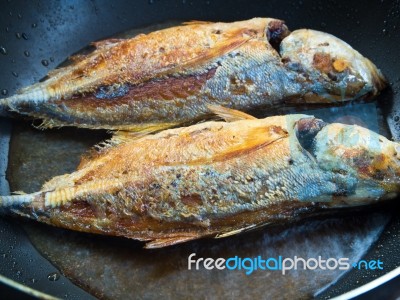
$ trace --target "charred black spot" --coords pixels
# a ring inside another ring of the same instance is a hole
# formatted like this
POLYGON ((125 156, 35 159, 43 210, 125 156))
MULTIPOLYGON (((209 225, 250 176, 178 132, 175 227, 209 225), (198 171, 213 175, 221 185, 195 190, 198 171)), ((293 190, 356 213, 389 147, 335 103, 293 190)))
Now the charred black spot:
POLYGON ((123 85, 117 85, 103 86, 98 89, 94 94, 95 97, 99 99, 111 99, 121 97, 125 95, 129 92, 129 86, 125 84, 123 85))
POLYGON ((347 190, 343 189, 338 189, 334 194, 333 192, 333 196, 348 196, 349 192, 347 190))
POLYGON ((288 162, 289 165, 293 165, 294 163, 293 159, 289 159, 288 162))
POLYGON ((337 174, 346 175, 348 174, 348 171, 341 169, 333 169, 332 172, 337 174))
POLYGON ((297 138, 300 144, 303 148, 311 153, 312 147, 313 142, 315 137, 320 130, 327 125, 326 123, 321 120, 314 118, 304 118, 299 120, 296 124, 296 132, 297 138))
POLYGON ((289 35, 290 32, 284 22, 279 20, 276 20, 269 22, 268 26, 266 30, 266 35, 268 40, 272 47, 278 51, 279 51, 279 47, 281 42, 285 37, 289 35))
POLYGON ((154 184, 151 184, 149 189, 152 190, 156 189, 160 189, 161 187, 161 185, 157 183, 152 183, 154 184))
POLYGON ((381 181, 385 179, 385 173, 381 171, 379 171, 379 170, 375 172, 372 177, 377 180, 381 181))
POLYGON ((338 79, 338 78, 336 74, 333 72, 331 71, 327 73, 327 76, 333 81, 337 81, 338 79))

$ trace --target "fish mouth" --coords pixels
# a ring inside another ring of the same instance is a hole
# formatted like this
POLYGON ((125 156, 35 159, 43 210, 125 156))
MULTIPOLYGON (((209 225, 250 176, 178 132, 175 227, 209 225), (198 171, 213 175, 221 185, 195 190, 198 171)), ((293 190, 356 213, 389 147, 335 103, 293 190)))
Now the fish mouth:
POLYGON ((374 89, 374 90, 371 96, 377 95, 381 90, 385 89, 388 85, 386 78, 384 76, 380 70, 376 67, 374 63, 372 63, 369 59, 365 59, 364 63, 365 63, 367 69, 370 73, 371 75, 371 79, 374 89))
POLYGON ((333 207, 352 207, 368 205, 374 203, 396 199, 398 197, 400 190, 400 183, 398 180, 390 185, 389 189, 387 184, 382 186, 382 183, 371 180, 359 180, 355 188, 351 193, 345 194, 341 194, 333 195, 330 202, 327 203, 328 206, 333 207))

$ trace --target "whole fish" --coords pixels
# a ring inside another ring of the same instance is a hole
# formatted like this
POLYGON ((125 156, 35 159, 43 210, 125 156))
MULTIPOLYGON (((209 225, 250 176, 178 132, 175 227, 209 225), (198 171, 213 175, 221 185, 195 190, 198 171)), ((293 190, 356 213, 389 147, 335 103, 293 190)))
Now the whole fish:
POLYGON ((119 143, 104 149, 92 158, 83 160, 76 172, 56 177, 46 183, 38 193, 9 196, 0 196, 0 206, 6 211, 11 212, 53 225, 80 231, 120 236, 146 241, 146 248, 157 248, 204 237, 224 237, 271 223, 286 222, 334 208, 363 205, 394 197, 400 192, 400 144, 359 126, 336 123, 328 124, 311 116, 298 114, 257 119, 244 113, 219 107, 211 108, 229 122, 211 121, 187 127, 167 130, 157 134, 138 138, 122 139, 119 143))
POLYGON ((366 98, 378 94, 385 86, 385 79, 375 65, 343 41, 329 34, 313 30, 301 29, 290 33, 283 21, 270 18, 255 18, 250 20, 230 23, 190 22, 184 25, 139 35, 129 39, 111 39, 94 43, 96 49, 91 54, 74 56, 72 65, 49 72, 47 80, 22 89, 16 95, 0 100, 0 107, 43 120, 42 127, 79 126, 77 127, 137 131, 154 131, 184 124, 189 124, 208 117, 209 113, 207 105, 219 105, 240 110, 264 108, 276 108, 288 105, 308 103, 328 103, 345 101, 362 97, 366 98))

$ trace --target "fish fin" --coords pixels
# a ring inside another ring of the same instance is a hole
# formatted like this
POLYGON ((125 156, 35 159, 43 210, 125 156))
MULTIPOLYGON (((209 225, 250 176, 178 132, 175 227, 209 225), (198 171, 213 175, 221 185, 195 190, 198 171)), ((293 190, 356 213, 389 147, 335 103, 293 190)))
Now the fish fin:
POLYGON ((87 54, 77 54, 73 55, 69 57, 68 58, 70 64, 79 63, 81 61, 82 61, 87 58, 87 54))
MULTIPOLYGON (((61 73, 65 71, 63 68, 57 68, 53 70, 48 71, 47 77, 54 77, 61 73)), ((76 55, 69 58, 70 61, 71 59, 71 63, 74 63, 82 60, 86 58, 85 57, 84 55, 76 55)))
MULTIPOLYGON (((194 68, 205 63, 214 59, 215 58, 220 57, 238 48, 249 41, 255 37, 255 35, 245 28, 240 29, 231 31, 232 32, 227 33, 223 40, 219 41, 212 47, 206 48, 201 52, 197 55, 187 60, 183 60, 177 64, 172 64, 156 69, 152 72, 151 77, 159 77, 179 72, 183 69, 189 69, 194 68)), ((195 23, 189 23, 190 25, 197 24, 208 24, 205 22, 200 22, 196 21, 195 23)), ((168 56, 174 56, 173 53, 169 53, 168 56)))
POLYGON ((161 238, 150 241, 145 244, 144 248, 149 249, 160 248, 177 244, 182 243, 200 238, 203 235, 195 235, 193 236, 181 236, 166 238, 161 238))
POLYGON ((214 58, 222 56, 229 53, 238 48, 253 38, 253 36, 243 34, 248 31, 242 30, 238 30, 229 34, 225 40, 220 42, 213 47, 206 50, 202 53, 195 57, 186 61, 181 62, 179 65, 174 65, 168 66, 163 69, 161 69, 152 76, 161 76, 178 72, 184 69, 189 69, 204 64, 209 61, 213 60, 214 58))
POLYGON ((191 20, 189 21, 184 22, 181 24, 186 25, 204 25, 214 23, 210 21, 207 21, 195 20, 191 20))
POLYGON ((223 119, 227 122, 232 122, 242 120, 256 120, 257 118, 246 113, 242 112, 238 110, 232 109, 217 105, 208 105, 207 107, 216 115, 223 119))
MULTIPOLYGON (((88 46, 92 46, 97 49, 101 49, 109 45, 111 45, 119 42, 124 40, 126 39, 120 38, 109 38, 111 39, 102 40, 94 42, 91 42, 89 45, 82 49, 76 54, 69 56, 68 59, 61 63, 56 69, 52 70, 50 70, 47 74, 47 78, 51 78, 54 77, 62 72, 65 72, 67 67, 74 65, 88 58, 88 56, 94 52, 93 48, 89 50, 86 48, 91 48, 88 46)), ((23 88, 19 90, 18 89, 18 93, 22 93, 27 91, 23 88)), ((26 87, 29 88, 30 86, 26 87)))
POLYGON ((97 50, 102 49, 110 45, 112 45, 124 40, 124 39, 115 38, 111 38, 111 39, 102 40, 90 43, 88 46, 81 50, 76 54, 72 55, 58 67, 56 69, 48 71, 47 77, 50 78, 56 77, 59 74, 66 71, 66 68, 77 64, 82 61, 86 59, 97 50), (89 46, 95 47, 95 49, 91 48, 91 50, 89 46))
POLYGON ((264 223, 260 224, 254 224, 238 229, 226 232, 219 234, 217 234, 214 238, 218 239, 219 238, 223 238, 231 236, 244 232, 252 230, 263 227, 269 224, 270 223, 264 223))
POLYGON ((12 193, 12 194, 17 195, 26 195, 28 194, 22 191, 15 191, 13 192, 12 193))
POLYGON ((122 41, 126 39, 120 38, 111 38, 109 39, 92 42, 87 46, 79 51, 75 54, 70 56, 66 61, 62 62, 60 66, 56 69, 49 71, 47 75, 49 78, 53 77, 61 72, 65 71, 67 67, 75 65, 80 62, 85 60, 86 59, 91 55, 97 51, 95 50, 100 50, 110 45, 112 45, 122 41))
POLYGON ((111 39, 107 39, 94 42, 90 43, 90 45, 96 47, 96 49, 100 49, 105 47, 122 41, 126 39, 118 38, 109 38, 111 39))
POLYGON ((136 131, 138 132, 126 131, 118 131, 114 132, 111 138, 111 139, 104 141, 94 147, 102 151, 114 146, 128 142, 131 142, 135 140, 138 140, 150 134, 159 131, 156 129, 148 129, 150 130, 136 131))
POLYGON ((248 230, 252 229, 256 227, 256 224, 252 224, 252 225, 242 228, 218 234, 213 238, 219 239, 217 238, 223 238, 235 235, 248 230))
POLYGON ((131 127, 131 131, 125 130, 111 131, 112 135, 110 139, 103 141, 96 145, 82 156, 79 165, 77 169, 79 170, 85 167, 87 163, 93 160, 103 153, 109 149, 121 144, 138 140, 149 135, 178 125, 178 123, 164 123, 151 126, 141 127, 131 127))
POLYGON ((44 118, 40 121, 42 122, 38 125, 32 124, 33 127, 39 130, 42 130, 56 128, 60 128, 64 126, 60 122, 60 124, 56 121, 53 119, 48 118, 44 118))
POLYGON ((167 129, 178 126, 180 123, 161 123, 159 124, 152 124, 141 126, 135 126, 117 131, 113 132, 113 136, 109 141, 112 146, 127 142, 131 142, 131 141, 140 139, 148 135, 167 129))

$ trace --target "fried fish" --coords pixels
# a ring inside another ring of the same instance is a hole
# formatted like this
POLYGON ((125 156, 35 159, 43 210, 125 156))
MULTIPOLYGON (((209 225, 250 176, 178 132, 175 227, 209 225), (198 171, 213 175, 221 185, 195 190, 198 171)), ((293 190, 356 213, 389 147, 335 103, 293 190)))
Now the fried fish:
POLYGON ((154 131, 196 122, 209 117, 208 105, 218 105, 240 110, 277 108, 292 105, 308 103, 331 103, 376 96, 386 83, 384 77, 374 64, 343 41, 327 33, 305 29, 290 32, 283 21, 270 18, 255 18, 250 20, 230 23, 194 22, 125 39, 110 39, 94 43, 95 51, 86 55, 78 55, 72 58, 73 63, 69 66, 50 71, 47 80, 22 89, 11 97, 0 100, 0 108, 11 110, 43 121, 41 128, 68 126, 97 129, 140 131, 154 131))
POLYGON ((400 192, 400 144, 359 126, 336 123, 329 124, 311 116, 298 114, 257 119, 244 113, 220 107, 210 108, 227 121, 211 121, 187 127, 166 130, 157 134, 138 137, 126 136, 119 140, 118 133, 111 145, 90 158, 83 160, 75 172, 54 178, 45 184, 38 193, 7 196, 0 196, 0 206, 4 212, 13 213, 52 225, 79 231, 127 237, 147 242, 146 248, 157 248, 205 237, 224 237, 268 224, 291 221, 309 215, 343 207, 363 205, 394 197, 400 192))

